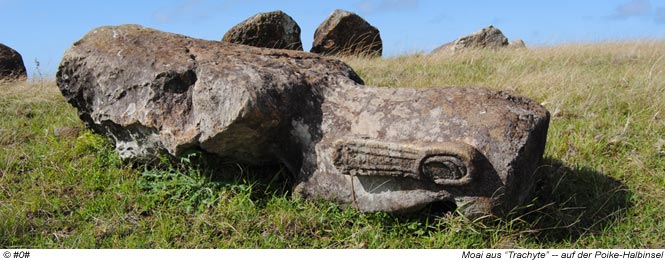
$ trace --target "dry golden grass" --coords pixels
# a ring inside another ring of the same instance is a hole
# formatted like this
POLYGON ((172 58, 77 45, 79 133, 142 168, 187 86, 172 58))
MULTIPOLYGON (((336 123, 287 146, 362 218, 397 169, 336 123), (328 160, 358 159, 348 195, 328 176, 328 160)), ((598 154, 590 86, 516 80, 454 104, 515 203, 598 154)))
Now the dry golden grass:
POLYGON ((64 102, 64 99, 61 95, 59 90, 52 80, 41 80, 39 81, 7 82, 0 81, 0 90, 2 93, 0 96, 0 101, 11 101, 28 103, 45 102, 64 102))

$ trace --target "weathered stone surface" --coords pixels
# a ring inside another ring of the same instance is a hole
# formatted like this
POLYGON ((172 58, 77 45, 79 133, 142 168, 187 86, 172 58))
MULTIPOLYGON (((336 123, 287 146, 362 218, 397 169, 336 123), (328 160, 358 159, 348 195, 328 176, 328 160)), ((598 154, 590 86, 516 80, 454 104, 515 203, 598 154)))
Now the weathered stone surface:
POLYGON ((319 26, 315 32, 313 45, 310 52, 328 55, 357 55, 382 56, 382 42, 379 30, 375 27, 371 25, 357 14, 337 9, 325 20, 319 26))
POLYGON ((443 45, 437 48, 432 51, 433 54, 440 53, 453 52, 470 49, 493 49, 495 50, 509 45, 509 41, 499 29, 491 25, 487 27, 466 36, 459 38, 452 42, 443 45))
POLYGON ((301 30, 297 23, 288 15, 281 11, 272 11, 274 12, 260 13, 251 17, 244 21, 233 27, 223 36, 222 41, 227 42, 267 48, 295 50, 303 50, 302 44, 300 36, 301 30))
POLYGON ((412 212, 432 203, 444 201, 455 203, 470 216, 493 213, 500 215, 527 199, 535 182, 535 170, 544 150, 549 114, 542 106, 526 98, 480 87, 451 87, 426 89, 366 87, 352 69, 341 62, 302 52, 254 48, 195 39, 132 25, 96 28, 65 52, 57 74, 57 83, 66 99, 79 110, 80 117, 90 128, 111 138, 122 158, 149 159, 163 153, 179 156, 187 149, 200 149, 219 156, 250 163, 281 162, 298 177, 293 193, 306 198, 324 198, 365 211, 412 212))
POLYGON ((275 160, 275 156, 288 153, 279 151, 288 145, 271 143, 275 139, 289 134, 292 117, 310 118, 315 111, 316 101, 297 103, 314 94, 323 86, 333 86, 342 80, 362 82, 352 69, 341 62, 302 52, 276 50, 194 39, 179 35, 165 33, 135 25, 125 25, 117 27, 101 27, 90 32, 64 53, 57 75, 57 83, 67 100, 79 109, 80 118, 93 130, 110 136, 116 144, 116 148, 123 158, 149 159, 161 151, 177 155, 190 148, 200 148, 212 153, 248 162, 275 160))
POLYGON ((516 49, 523 49, 527 48, 525 42, 521 39, 517 38, 519 39, 514 39, 509 41, 508 47, 516 49))
POLYGON ((0 43, 0 81, 7 81, 26 80, 27 78, 26 69, 23 62, 22 56, 18 52, 11 48, 5 45, 0 43))
POLYGON ((455 87, 422 89, 402 88, 351 87, 347 86, 336 89, 325 96, 322 106, 321 140, 312 147, 316 152, 318 165, 306 182, 301 183, 296 190, 311 197, 337 198, 344 203, 369 211, 410 212, 437 201, 453 201, 470 215, 492 212, 500 215, 527 199, 535 182, 535 169, 544 149, 549 116, 546 110, 534 102, 522 97, 478 87, 455 87))

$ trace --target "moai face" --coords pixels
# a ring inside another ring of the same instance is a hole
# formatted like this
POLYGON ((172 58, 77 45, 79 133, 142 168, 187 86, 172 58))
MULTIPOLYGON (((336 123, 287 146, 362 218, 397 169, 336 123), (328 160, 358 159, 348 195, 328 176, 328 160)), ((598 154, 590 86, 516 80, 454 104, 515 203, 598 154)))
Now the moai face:
POLYGON ((536 179, 535 170, 543 151, 549 117, 546 110, 528 99, 497 91, 475 87, 455 87, 426 89, 344 86, 324 93, 321 124, 310 126, 312 137, 319 133, 320 139, 310 141, 315 148, 305 149, 304 162, 301 172, 303 181, 295 190, 304 196, 330 198, 364 211, 382 211, 398 213, 409 213, 439 202, 455 204, 464 213, 471 217, 490 214, 502 215, 528 198, 536 179))

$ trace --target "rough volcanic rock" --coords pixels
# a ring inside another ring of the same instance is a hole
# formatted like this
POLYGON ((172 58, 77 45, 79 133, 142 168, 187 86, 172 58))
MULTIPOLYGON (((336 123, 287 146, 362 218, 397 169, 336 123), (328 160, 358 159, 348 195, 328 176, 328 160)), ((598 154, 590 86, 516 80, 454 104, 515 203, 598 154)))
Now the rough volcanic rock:
POLYGON ((23 62, 22 56, 18 52, 11 48, 5 45, 0 43, 0 81, 5 81, 26 80, 27 78, 26 69, 23 62))
POLYGON ((248 162, 276 160, 276 155, 287 154, 279 151, 288 145, 271 143, 276 138, 286 136, 290 130, 291 117, 311 117, 309 113, 316 104, 311 102, 297 103, 318 90, 319 86, 334 86, 340 80, 362 82, 353 70, 341 62, 302 52, 277 50, 195 39, 180 35, 165 33, 136 25, 95 28, 65 52, 56 76, 58 85, 66 99, 79 110, 80 118, 92 129, 112 138, 122 158, 150 159, 160 152, 178 155, 189 148, 200 148, 212 153, 248 162))
POLYGON ((253 16, 231 28, 222 38, 222 42, 227 42, 266 48, 298 50, 303 50, 302 44, 300 36, 301 30, 297 23, 288 15, 281 11, 272 11, 274 12, 260 13, 253 16))
POLYGON ((508 47, 516 49, 523 49, 527 48, 525 42, 521 39, 517 38, 519 39, 514 39, 509 41, 508 47))
POLYGON ((426 89, 366 87, 352 69, 341 62, 302 52, 256 48, 195 39, 132 25, 97 28, 78 41, 65 53, 57 74, 57 83, 66 99, 78 109, 80 117, 89 127, 113 140, 123 159, 150 159, 164 153, 177 156, 189 149, 199 149, 221 157, 251 163, 281 162, 298 177, 294 193, 305 198, 323 198, 366 211, 382 211, 400 213, 416 211, 432 203, 444 202, 455 203, 471 217, 486 214, 502 215, 515 206, 527 200, 535 182, 535 171, 544 149, 550 114, 540 105, 526 98, 480 87, 438 87, 426 89))
POLYGON ((357 14, 337 9, 325 20, 319 26, 315 32, 313 45, 310 52, 328 55, 357 55, 382 56, 382 42, 378 28, 371 25, 357 14))
POLYGON ((491 25, 464 37, 459 38, 452 42, 443 45, 437 48, 432 51, 432 54, 448 52, 454 52, 469 49, 493 49, 495 50, 509 45, 509 41, 499 29, 491 25))

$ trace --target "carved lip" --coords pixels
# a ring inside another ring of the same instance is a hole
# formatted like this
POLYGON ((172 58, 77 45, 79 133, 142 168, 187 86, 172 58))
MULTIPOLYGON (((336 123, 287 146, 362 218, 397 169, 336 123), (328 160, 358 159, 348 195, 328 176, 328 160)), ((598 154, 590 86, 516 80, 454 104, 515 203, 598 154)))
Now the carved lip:
POLYGON ((401 177, 433 182, 439 185, 451 185, 458 186, 468 184, 473 181, 476 170, 474 162, 480 154, 475 148, 465 143, 453 142, 446 142, 423 146, 419 146, 411 144, 397 143, 374 140, 349 138, 337 140, 334 144, 333 162, 335 166, 342 174, 356 176, 368 176, 401 177))

